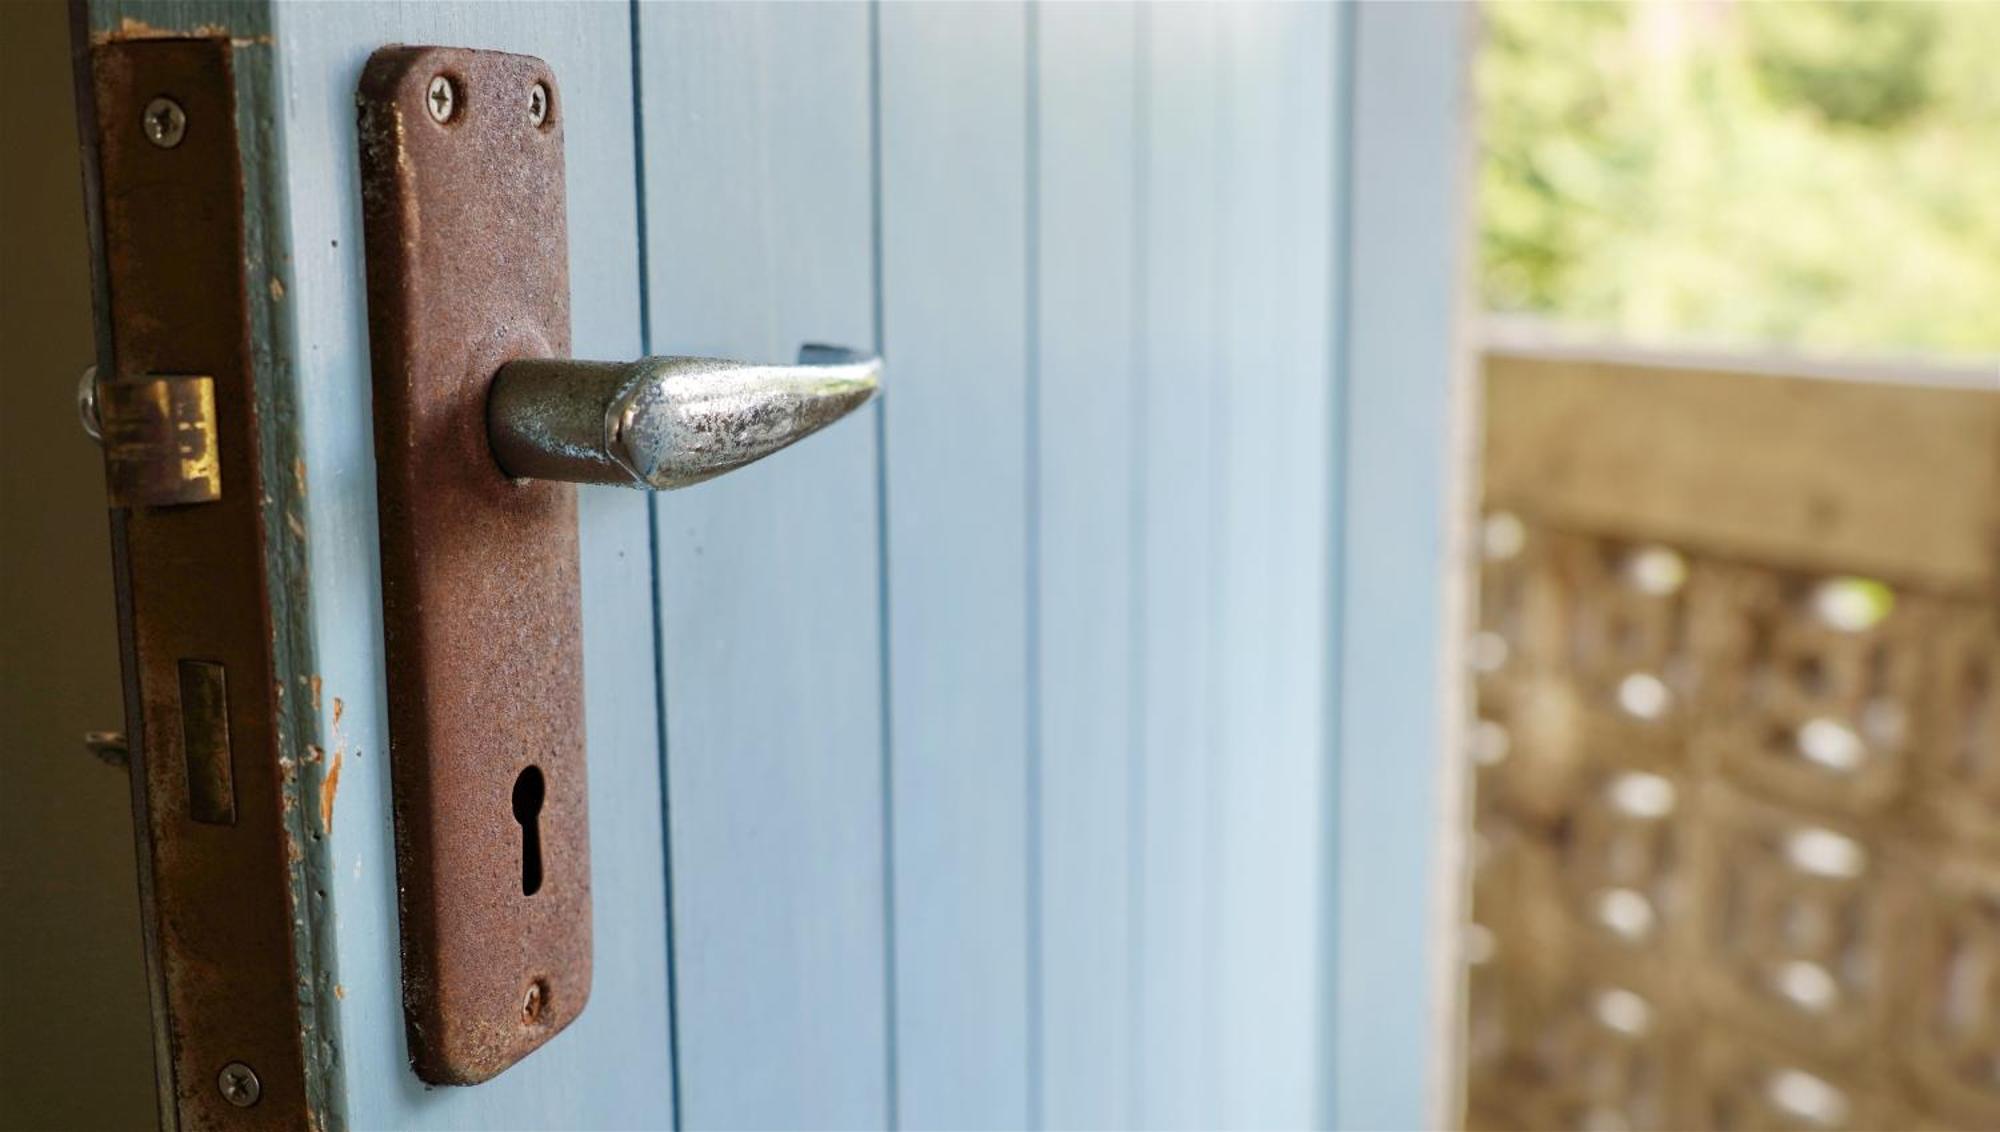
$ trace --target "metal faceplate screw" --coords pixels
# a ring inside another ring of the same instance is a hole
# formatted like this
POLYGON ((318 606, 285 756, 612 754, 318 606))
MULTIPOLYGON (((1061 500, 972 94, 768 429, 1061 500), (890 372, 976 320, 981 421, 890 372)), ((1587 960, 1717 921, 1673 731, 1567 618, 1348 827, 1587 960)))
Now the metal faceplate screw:
POLYGON ((532 88, 529 99, 529 116, 532 125, 540 127, 547 119, 549 97, 546 86, 538 82, 532 88))
POLYGON ((247 1108, 256 1104, 261 1095, 261 1083, 252 1069, 241 1062, 231 1062, 223 1068, 218 1076, 218 1087, 225 1099, 234 1106, 247 1108))
POLYGON ((148 139, 157 147, 164 149, 174 148, 184 139, 186 128, 186 116, 182 107, 171 99, 163 96, 152 99, 146 107, 142 120, 143 129, 148 139))
POLYGON ((454 115, 456 96, 452 81, 443 74, 433 77, 429 85, 426 101, 430 114, 436 122, 443 123, 447 121, 454 115))

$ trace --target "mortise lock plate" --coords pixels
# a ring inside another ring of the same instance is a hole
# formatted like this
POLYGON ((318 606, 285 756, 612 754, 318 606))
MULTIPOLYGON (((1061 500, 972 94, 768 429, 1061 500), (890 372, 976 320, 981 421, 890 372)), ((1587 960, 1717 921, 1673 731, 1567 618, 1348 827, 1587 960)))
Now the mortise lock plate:
POLYGON ((662 489, 694 484, 779 450, 856 409, 876 391, 880 359, 840 347, 806 346, 795 366, 674 357, 625 362, 571 362, 562 101, 549 67, 536 58, 448 47, 384 47, 371 58, 359 86, 361 166, 373 380, 382 581, 406 1026, 415 1071, 432 1084, 473 1084, 494 1076, 547 1041, 581 1013, 591 989, 591 915, 575 482, 662 489))

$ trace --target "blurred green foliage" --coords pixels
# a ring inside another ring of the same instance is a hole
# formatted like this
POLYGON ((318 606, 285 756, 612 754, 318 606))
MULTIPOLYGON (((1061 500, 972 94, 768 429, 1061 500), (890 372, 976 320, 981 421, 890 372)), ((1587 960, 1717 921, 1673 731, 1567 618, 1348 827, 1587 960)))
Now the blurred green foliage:
POLYGON ((2000 353, 2000 40, 2000 3, 1830 3, 1487 0, 1477 76, 1483 137, 1480 180, 1484 299, 1495 312, 1544 316, 1633 338, 1782 346, 1814 351, 2000 353))

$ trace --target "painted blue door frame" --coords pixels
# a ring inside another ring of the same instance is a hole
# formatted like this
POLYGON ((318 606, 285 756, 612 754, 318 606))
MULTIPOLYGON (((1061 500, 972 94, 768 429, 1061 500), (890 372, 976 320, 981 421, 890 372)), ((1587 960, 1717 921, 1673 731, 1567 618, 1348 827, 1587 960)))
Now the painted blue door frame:
POLYGON ((90 0, 98 35, 231 34, 256 264, 262 394, 297 408, 265 424, 267 447, 297 457, 299 547, 271 564, 299 631, 284 672, 320 694, 293 707, 303 791, 327 791, 329 822, 306 851, 299 941, 330 1121, 358 1127, 1419 1127, 1450 1117, 1442 1070, 1452 1053, 1440 857, 1446 789, 1441 664, 1468 13, 1457 5, 774 5, 166 3, 90 0), (785 360, 806 340, 876 345, 889 363, 878 407, 766 462, 667 497, 593 488, 580 493, 597 974, 591 1006, 571 1029, 488 1085, 428 1090, 410 1073, 402 1038, 353 87, 369 52, 392 41, 495 48, 546 58, 565 98, 575 354, 626 359, 648 351, 785 360))

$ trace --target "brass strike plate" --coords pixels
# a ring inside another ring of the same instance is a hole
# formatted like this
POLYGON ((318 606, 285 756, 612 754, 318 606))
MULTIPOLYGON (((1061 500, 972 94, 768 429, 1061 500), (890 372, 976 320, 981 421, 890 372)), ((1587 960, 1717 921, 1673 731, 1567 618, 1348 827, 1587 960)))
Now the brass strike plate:
POLYGON ((434 47, 390 47, 374 53, 359 84, 360 134, 405 1013, 413 1067, 429 1083, 472 1084, 492 1077, 536 1049, 579 1015, 590 991, 592 961, 576 500, 572 485, 509 480, 490 453, 485 399, 494 371, 511 359, 568 356, 570 332, 561 100, 547 64, 521 55, 434 47))

